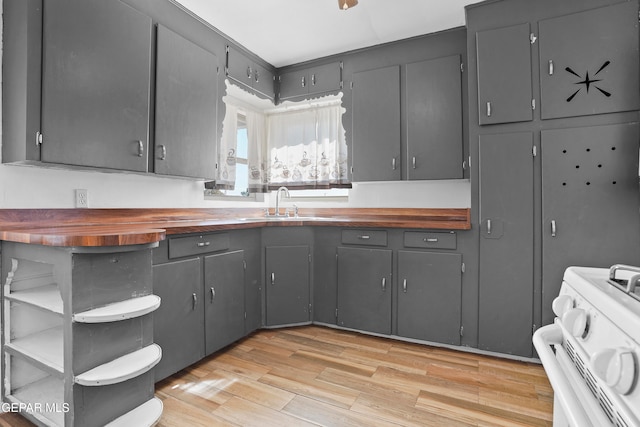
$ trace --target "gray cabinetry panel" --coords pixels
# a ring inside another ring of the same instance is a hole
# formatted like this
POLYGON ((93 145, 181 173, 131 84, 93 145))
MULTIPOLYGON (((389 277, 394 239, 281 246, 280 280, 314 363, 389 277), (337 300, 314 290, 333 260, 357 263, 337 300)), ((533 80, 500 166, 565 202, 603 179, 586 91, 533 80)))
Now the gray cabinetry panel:
POLYGON ((627 1, 614 5, 545 20, 539 22, 541 99, 541 115, 543 119, 636 110, 640 107, 638 36, 638 1, 627 1))
POLYGON ((266 316, 266 325, 271 326, 292 324, 310 321, 310 292, 309 283, 310 277, 309 246, 271 246, 266 248, 265 260, 266 316))
POLYGON ((273 100, 275 95, 274 84, 274 76, 272 72, 266 68, 254 62, 238 50, 228 45, 227 52, 226 74, 233 82, 237 83, 241 86, 253 89, 258 95, 265 96, 273 100))
POLYGON ((532 103, 532 91, 530 33, 530 27, 528 23, 497 29, 481 31, 476 33, 478 79, 478 94, 479 124, 484 125, 498 123, 529 121, 533 119, 532 103))
POLYGON ((367 181, 381 181, 400 180, 401 176, 400 142, 401 138, 400 119, 400 66, 395 66, 353 73, 352 113, 353 126, 352 133, 352 157, 353 175, 352 180, 356 182, 367 181))
POLYGON ((398 251, 398 335, 405 337, 455 345, 459 345, 460 341, 462 264, 462 255, 455 253, 442 253, 398 251))
POLYGON ((404 247, 419 248, 444 249, 456 249, 457 245, 457 237, 455 232, 430 232, 408 231, 404 233, 404 247))
POLYGON ((205 355, 210 354, 243 337, 245 333, 244 315, 245 311, 245 287, 244 251, 243 250, 208 256, 204 258, 204 284, 205 328, 205 355))
POLYGON ((338 247, 338 317, 337 321, 339 326, 383 334, 391 334, 391 301, 392 251, 384 249, 345 248, 338 247))
POLYGON ((479 302, 479 349, 531 357, 532 347, 531 341, 533 320, 533 216, 534 209, 533 160, 532 151, 534 135, 530 132, 494 135, 481 135, 479 142, 480 219, 481 223, 480 237, 479 302))
POLYGON ((199 257, 195 258, 153 266, 153 286, 154 294, 160 296, 162 302, 159 308, 153 313, 154 323, 154 340, 162 349, 162 359, 155 368, 155 379, 158 381, 201 359, 204 355, 204 315, 202 307, 203 301, 202 269, 199 257))
POLYGON ((160 174, 209 179, 216 179, 217 148, 217 72, 218 62, 215 55, 159 24, 157 34, 155 147, 154 156, 155 172, 160 174))
POLYGON ((206 234, 193 236, 179 237, 171 237, 168 242, 169 250, 168 249, 169 258, 176 258, 208 253, 223 250, 229 249, 230 246, 229 233, 216 233, 214 234, 206 234))
POLYGON ((462 164, 463 150, 461 66, 460 55, 455 55, 406 65, 407 162, 406 166, 408 179, 449 179, 462 178, 463 174, 462 164))
POLYGON ((341 89, 342 78, 341 73, 341 66, 340 62, 335 62, 304 69, 285 72, 278 77, 279 81, 279 101, 297 98, 302 98, 324 93, 337 91, 341 89))
POLYGON ((543 213, 542 236, 543 250, 542 295, 543 324, 553 322, 554 315, 551 310, 551 302, 558 295, 564 271, 570 264, 595 267, 609 267, 615 263, 637 264, 640 257, 640 231, 638 191, 638 142, 640 137, 638 123, 622 124, 542 131, 542 205, 543 213))
POLYGON ((349 229, 345 230, 342 230, 341 240, 343 244, 353 244, 369 246, 387 246, 387 230, 349 229))
POLYGON ((151 19, 119 1, 85 0, 52 0, 43 3, 43 57, 42 132, 44 136, 40 160, 47 162, 138 171, 147 171, 150 83, 151 19))

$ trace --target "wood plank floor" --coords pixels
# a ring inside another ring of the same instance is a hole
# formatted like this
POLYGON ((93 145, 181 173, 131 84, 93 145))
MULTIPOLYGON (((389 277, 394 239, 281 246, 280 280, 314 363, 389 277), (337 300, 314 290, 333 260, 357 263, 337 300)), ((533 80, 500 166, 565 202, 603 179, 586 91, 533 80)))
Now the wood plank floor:
MULTIPOLYGON (((164 413, 158 425, 162 427, 211 426, 420 426, 551 426, 553 393, 542 367, 538 365, 408 343, 316 326, 258 331, 247 338, 157 384, 155 393, 164 402, 164 413)), ((28 426, 12 414, 0 415, 0 426, 28 426)))

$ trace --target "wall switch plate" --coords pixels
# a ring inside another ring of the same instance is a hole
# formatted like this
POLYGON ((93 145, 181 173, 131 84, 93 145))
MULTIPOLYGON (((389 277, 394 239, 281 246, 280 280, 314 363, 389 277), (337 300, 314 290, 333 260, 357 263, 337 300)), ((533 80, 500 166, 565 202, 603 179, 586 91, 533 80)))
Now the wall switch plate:
POLYGON ((88 208, 88 191, 85 189, 75 189, 75 207, 78 208, 88 208))

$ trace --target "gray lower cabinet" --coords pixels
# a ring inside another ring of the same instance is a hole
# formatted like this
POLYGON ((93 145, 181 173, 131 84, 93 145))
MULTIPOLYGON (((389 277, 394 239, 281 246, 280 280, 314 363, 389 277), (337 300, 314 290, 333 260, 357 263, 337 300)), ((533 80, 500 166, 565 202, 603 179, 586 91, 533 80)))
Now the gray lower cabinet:
POLYGON ((460 346, 462 265, 462 255, 457 253, 445 253, 406 251, 398 251, 398 285, 397 332, 399 336, 410 338, 460 346))
POLYGON ((309 322, 311 320, 310 313, 311 308, 310 293, 310 247, 305 245, 297 246, 269 246, 265 248, 265 268, 266 326, 272 326, 293 324, 309 322))
POLYGON ((206 256, 204 260, 204 276, 205 290, 204 295, 205 325, 205 354, 208 355, 245 336, 245 269, 244 250, 206 256))
POLYGON ((352 114, 353 125, 352 130, 352 150, 350 155, 353 169, 352 178, 353 182, 370 181, 388 181, 401 179, 401 163, 400 154, 401 132, 400 109, 400 66, 392 66, 383 68, 353 73, 352 114))
POLYGON ((153 285, 154 293, 160 297, 162 302, 160 307, 154 314, 154 341, 161 346, 163 353, 161 361, 156 367, 154 380, 158 381, 203 358, 205 354, 204 329, 203 293, 202 268, 200 258, 191 258, 153 266, 153 285))
POLYGON ((529 132, 514 133, 479 136, 480 217, 479 320, 478 345, 479 349, 528 357, 532 356, 533 307, 534 289, 533 285, 534 267, 534 221, 533 134, 529 132))
POLYGON ((392 250, 348 247, 337 247, 338 278, 337 307, 337 324, 343 327, 383 334, 391 334, 392 270, 392 250))
POLYGON ((43 20, 42 131, 41 161, 46 162, 137 171, 148 170, 151 50, 152 30, 151 19, 129 6, 119 1, 87 0, 54 0, 43 2, 43 20))
POLYGON ((158 174, 209 179, 216 179, 217 145, 217 105, 218 101, 217 78, 218 61, 215 55, 160 24, 157 31, 157 43, 155 132, 154 171, 158 174))

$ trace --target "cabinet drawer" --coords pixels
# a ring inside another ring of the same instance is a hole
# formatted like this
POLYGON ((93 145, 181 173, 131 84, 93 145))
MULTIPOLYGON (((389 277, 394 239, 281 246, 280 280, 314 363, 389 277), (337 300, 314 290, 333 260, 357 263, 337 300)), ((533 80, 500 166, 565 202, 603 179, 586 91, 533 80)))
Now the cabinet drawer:
POLYGON ((455 232, 405 232, 404 237, 404 246, 414 248, 427 248, 450 249, 456 249, 457 242, 455 232))
POLYGON ((228 233, 222 233, 220 234, 207 234, 194 236, 174 238, 169 240, 169 258, 176 258, 212 252, 229 249, 229 237, 228 233))
POLYGON ((356 229, 352 230, 343 230, 341 242, 344 244, 354 244, 370 246, 387 246, 387 231, 381 230, 369 230, 356 229))

